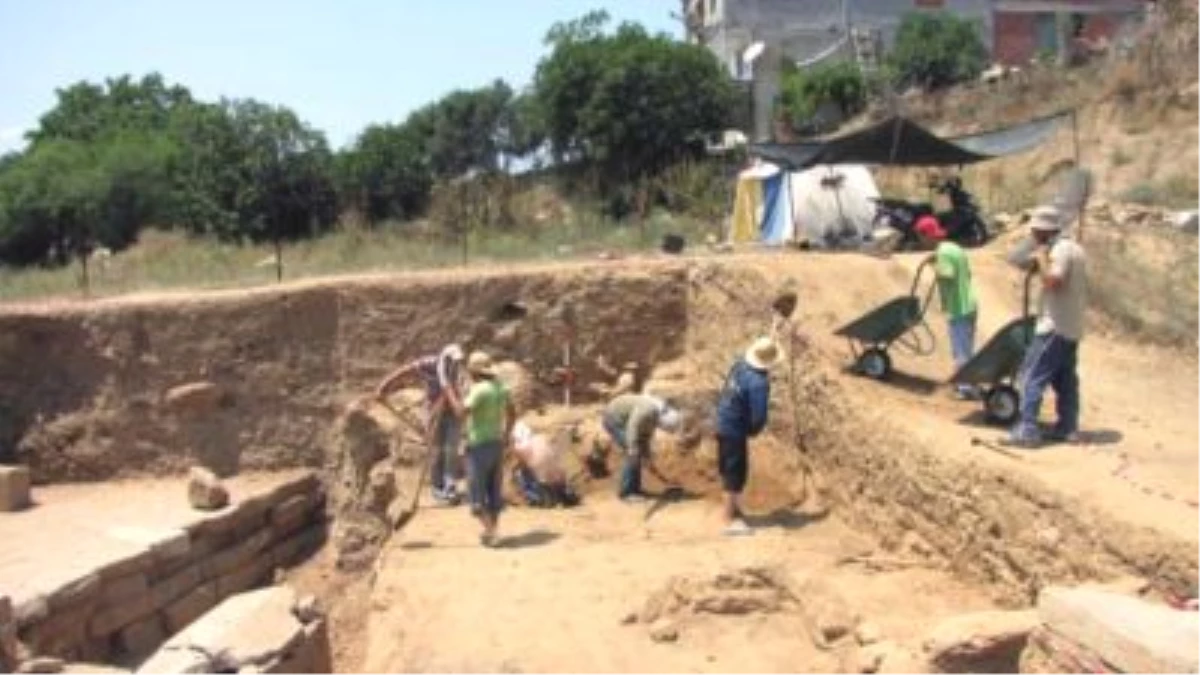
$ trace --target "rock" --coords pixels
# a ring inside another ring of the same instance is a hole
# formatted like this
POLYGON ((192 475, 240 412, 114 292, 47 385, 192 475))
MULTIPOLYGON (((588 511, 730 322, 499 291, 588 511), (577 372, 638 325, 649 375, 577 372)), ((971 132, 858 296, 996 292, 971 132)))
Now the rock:
POLYGON ((857 671, 861 673, 875 673, 879 672, 886 659, 896 650, 896 646, 893 642, 875 642, 864 647, 858 651, 857 671))
POLYGON ((672 643, 678 640, 679 634, 677 625, 672 621, 668 619, 660 619, 653 624, 650 628, 650 637, 654 642, 663 643, 672 643))
POLYGON ((1200 672, 1200 616, 1196 612, 1180 611, 1137 598, 1093 588, 1047 587, 1038 597, 1036 616, 1053 632, 1093 652, 1109 664, 1124 672, 1200 672))
POLYGON ((147 656, 164 641, 166 635, 162 619, 156 614, 136 622, 120 630, 118 634, 119 643, 125 654, 136 656, 147 656))
POLYGON ((63 672, 65 667, 65 663, 62 659, 47 657, 38 657, 23 661, 17 671, 19 673, 53 674, 63 672))
POLYGON ((167 391, 164 398, 165 405, 175 412, 192 415, 206 414, 215 411, 220 405, 222 398, 222 392, 214 382, 200 381, 177 386, 167 391))
POLYGON ((1030 632, 1036 627, 1039 620, 1035 611, 986 611, 952 617, 941 622, 929 633, 923 643, 924 649, 932 664, 944 672, 1014 672, 1030 632))
POLYGON ((638 622, 638 616, 637 612, 630 612, 623 616, 620 622, 621 625, 630 625, 634 624, 638 622))
POLYGON ((200 510, 215 510, 223 508, 229 504, 229 493, 227 489, 214 473, 202 467, 193 467, 189 470, 188 499, 192 508, 200 510))
POLYGON ((859 624, 855 630, 855 637, 858 643, 863 646, 870 645, 877 643, 882 639, 882 634, 878 626, 870 622, 864 621, 859 624))
POLYGON ((1200 227, 1200 212, 1194 211, 1181 211, 1173 214, 1170 220, 1172 227, 1182 232, 1191 233, 1196 233, 1200 227))
POLYGON ((31 483, 29 468, 21 466, 0 466, 0 512, 9 512, 21 510, 30 505, 30 487, 31 483))
POLYGON ((293 613, 301 623, 307 624, 325 617, 325 613, 317 597, 310 594, 299 599, 293 609, 293 613))
POLYGON ((835 642, 851 634, 854 630, 857 623, 857 618, 850 609, 849 605, 839 593, 825 583, 812 579, 802 586, 799 594, 804 610, 820 634, 820 638, 827 644, 835 642))

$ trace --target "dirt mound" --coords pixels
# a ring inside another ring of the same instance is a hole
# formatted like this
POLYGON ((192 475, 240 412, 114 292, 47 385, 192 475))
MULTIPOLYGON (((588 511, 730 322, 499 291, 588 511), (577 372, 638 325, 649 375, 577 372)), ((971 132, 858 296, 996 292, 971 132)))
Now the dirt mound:
POLYGON ((675 577, 669 580, 665 587, 654 593, 647 599, 641 609, 631 616, 639 623, 650 625, 663 619, 682 619, 698 615, 742 615, 758 613, 772 614, 796 607, 795 597, 780 571, 764 568, 735 569, 702 579, 675 577))

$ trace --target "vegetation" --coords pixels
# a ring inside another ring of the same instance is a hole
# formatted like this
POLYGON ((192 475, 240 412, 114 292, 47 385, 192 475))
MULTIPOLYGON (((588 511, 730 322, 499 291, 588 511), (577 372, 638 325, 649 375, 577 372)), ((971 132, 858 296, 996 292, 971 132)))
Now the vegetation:
POLYGON ((988 54, 974 23, 948 12, 908 13, 902 20, 897 32, 895 45, 888 59, 888 66, 898 85, 905 87, 918 87, 929 90, 939 89, 977 78, 987 66, 988 54))
POLYGON ((824 63, 801 70, 788 62, 782 75, 779 107, 793 128, 800 130, 807 129, 819 130, 820 124, 813 121, 823 107, 834 106, 839 121, 861 112, 866 106, 868 93, 867 84, 859 68, 847 60, 833 63, 824 63))

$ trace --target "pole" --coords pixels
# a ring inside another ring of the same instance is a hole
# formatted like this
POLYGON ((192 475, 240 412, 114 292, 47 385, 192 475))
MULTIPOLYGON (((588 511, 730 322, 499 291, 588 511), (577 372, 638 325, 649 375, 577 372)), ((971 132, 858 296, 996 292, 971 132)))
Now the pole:
POLYGON ((282 282, 283 269, 282 262, 282 248, 281 239, 278 234, 278 231, 276 234, 274 243, 275 253, 275 257, 277 276, 277 282, 282 282))
MULTIPOLYGON (((1078 108, 1074 108, 1071 113, 1073 144, 1074 165, 1076 171, 1082 171, 1081 160, 1081 150, 1078 121, 1078 108)), ((1087 198, 1086 198, 1081 201, 1078 216, 1078 227, 1077 238, 1081 245, 1083 241, 1087 198)), ((1089 184, 1086 191, 1090 194, 1091 187, 1089 184)))

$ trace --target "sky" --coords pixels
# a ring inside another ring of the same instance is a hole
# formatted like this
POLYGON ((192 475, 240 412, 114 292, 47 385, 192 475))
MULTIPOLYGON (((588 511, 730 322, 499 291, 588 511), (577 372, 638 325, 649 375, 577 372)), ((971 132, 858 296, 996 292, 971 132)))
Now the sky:
POLYGON ((97 82, 124 74, 161 73, 167 82, 184 85, 200 100, 250 97, 291 108, 305 121, 324 132, 332 145, 339 148, 370 123, 400 121, 413 110, 453 90, 484 86, 499 76, 518 88, 529 83, 544 51, 543 36, 553 23, 578 17, 593 9, 604 9, 617 21, 636 21, 651 30, 678 36, 682 28, 670 13, 679 9, 678 0, 157 0, 0 0, 0 153, 23 147, 23 136, 55 102, 55 90, 81 80, 97 82))

